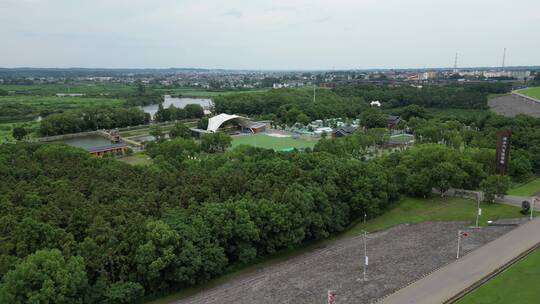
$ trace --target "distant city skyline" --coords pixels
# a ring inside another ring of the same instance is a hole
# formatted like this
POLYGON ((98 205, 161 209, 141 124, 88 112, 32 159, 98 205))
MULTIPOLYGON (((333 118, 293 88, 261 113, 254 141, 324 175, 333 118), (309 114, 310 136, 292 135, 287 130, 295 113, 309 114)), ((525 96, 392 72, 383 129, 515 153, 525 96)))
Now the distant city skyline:
POLYGON ((497 67, 502 65, 503 48, 507 48, 505 66, 540 66, 538 31, 540 27, 540 2, 535 0, 493 1, 365 0, 361 1, 347 0, 326 1, 318 0, 230 1, 116 0, 75 1, 61 0, 0 0, 2 46, 0 50, 0 67, 80 68, 165 68, 176 67, 243 70, 333 70, 428 68, 453 68, 454 56, 458 53, 458 68, 477 67, 497 67))

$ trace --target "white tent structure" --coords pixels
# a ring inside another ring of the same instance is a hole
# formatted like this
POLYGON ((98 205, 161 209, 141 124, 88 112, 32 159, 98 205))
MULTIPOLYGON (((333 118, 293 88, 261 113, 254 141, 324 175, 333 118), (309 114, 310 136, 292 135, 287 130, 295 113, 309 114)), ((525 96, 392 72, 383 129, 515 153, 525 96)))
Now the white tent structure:
POLYGON ((249 127, 250 123, 249 119, 248 118, 236 115, 231 115, 223 113, 222 114, 209 118, 208 124, 207 131, 214 132, 216 132, 223 123, 230 120, 234 119, 238 119, 240 125, 245 127, 249 127))

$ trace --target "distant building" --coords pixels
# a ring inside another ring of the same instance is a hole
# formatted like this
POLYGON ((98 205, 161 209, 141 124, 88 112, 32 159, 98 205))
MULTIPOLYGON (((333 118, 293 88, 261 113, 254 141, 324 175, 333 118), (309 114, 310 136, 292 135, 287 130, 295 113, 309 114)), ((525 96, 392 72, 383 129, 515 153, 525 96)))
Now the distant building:
POLYGON ((57 93, 56 96, 59 97, 78 97, 85 96, 85 94, 81 93, 57 93))
POLYGON ((340 137, 344 137, 352 135, 358 128, 356 127, 348 126, 344 126, 346 127, 341 127, 336 129, 332 131, 332 137, 336 138, 340 137))
POLYGON ((107 154, 115 153, 116 154, 121 153, 125 153, 130 146, 128 144, 124 143, 115 143, 117 144, 112 144, 110 145, 97 147, 87 148, 86 150, 91 154, 99 157, 103 156, 107 154))
POLYGON ((387 119, 387 126, 389 129, 393 129, 397 128, 397 127, 401 121, 401 118, 398 116, 389 115, 387 119))
POLYGON ((375 101, 371 101, 370 105, 373 106, 381 107, 381 102, 377 100, 375 101))

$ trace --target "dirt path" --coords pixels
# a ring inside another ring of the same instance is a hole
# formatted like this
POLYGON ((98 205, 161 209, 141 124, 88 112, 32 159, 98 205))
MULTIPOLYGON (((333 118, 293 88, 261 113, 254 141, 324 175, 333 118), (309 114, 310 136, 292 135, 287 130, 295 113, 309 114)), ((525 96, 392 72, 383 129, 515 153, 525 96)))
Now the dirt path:
MULTIPOLYGON (((401 225, 385 231, 368 235, 368 249, 369 263, 366 282, 362 281, 363 241, 362 236, 341 240, 327 247, 315 250, 275 265, 263 268, 204 291, 190 297, 171 303, 203 303, 207 304, 218 303, 326 303, 326 293, 328 289, 337 290, 337 303, 370 303, 395 291, 413 281, 454 260, 456 252, 456 237, 458 229, 466 229, 465 223, 452 222, 450 223, 427 223, 412 225, 401 225)), ((509 231, 513 227, 489 227, 473 232, 463 243, 463 253, 469 252, 509 231)))
POLYGON ((494 98, 488 101, 488 104, 491 110, 498 114, 511 117, 520 114, 524 114, 535 117, 540 117, 540 102, 536 102, 530 99, 525 98, 515 94, 506 95, 494 98))

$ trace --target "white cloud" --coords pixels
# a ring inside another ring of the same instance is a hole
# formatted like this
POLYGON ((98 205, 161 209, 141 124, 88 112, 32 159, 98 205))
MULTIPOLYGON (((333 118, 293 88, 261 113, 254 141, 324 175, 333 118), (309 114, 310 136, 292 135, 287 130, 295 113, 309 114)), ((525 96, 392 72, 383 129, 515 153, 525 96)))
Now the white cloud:
POLYGON ((479 0, 475 1, 459 0, 432 1, 428 0, 273 0, 252 1, 242 0, 221 1, 169 0, 105 0, 83 1, 61 0, 0 0, 0 31, 3 41, 0 51, 0 66, 30 66, 145 67, 166 67, 177 66, 229 68, 345 68, 451 66, 455 51, 460 52, 460 66, 499 65, 503 47, 508 47, 508 63, 515 65, 540 64, 538 35, 540 2, 536 0, 479 0))

